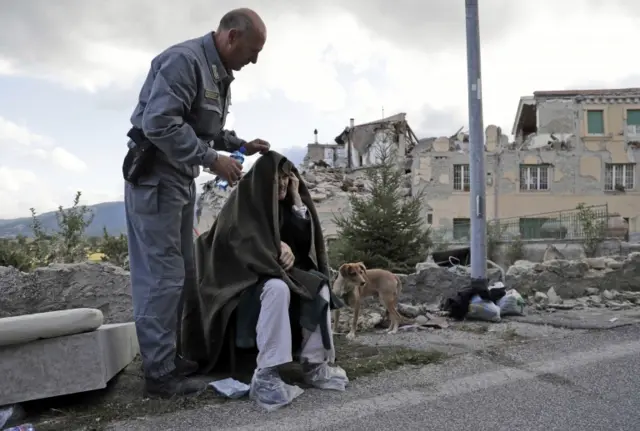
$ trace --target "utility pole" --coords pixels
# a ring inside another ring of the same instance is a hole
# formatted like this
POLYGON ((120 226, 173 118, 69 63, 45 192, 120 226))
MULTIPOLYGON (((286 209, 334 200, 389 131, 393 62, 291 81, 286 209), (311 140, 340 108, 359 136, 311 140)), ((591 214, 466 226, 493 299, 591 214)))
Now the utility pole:
POLYGON ((471 232, 471 281, 472 287, 480 291, 486 291, 487 285, 486 268, 487 264, 486 237, 486 197, 484 157, 484 137, 481 70, 480 40, 479 33, 479 13, 478 0, 465 0, 468 79, 468 98, 470 151, 470 210, 471 232))

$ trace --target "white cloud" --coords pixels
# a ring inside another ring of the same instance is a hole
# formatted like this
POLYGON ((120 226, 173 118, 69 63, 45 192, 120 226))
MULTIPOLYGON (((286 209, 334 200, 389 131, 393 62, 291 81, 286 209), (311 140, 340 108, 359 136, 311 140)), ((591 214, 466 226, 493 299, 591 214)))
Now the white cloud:
POLYGON ((52 196, 49 189, 42 187, 42 183, 34 172, 24 169, 15 169, 4 166, 0 166, 0 201, 2 204, 0 207, 0 219, 4 218, 25 217, 29 216, 29 208, 33 207, 40 212, 40 208, 55 209, 57 204, 52 200, 52 196))
POLYGON ((50 152, 53 162, 63 169, 68 170, 74 172, 84 172, 87 168, 87 164, 82 160, 65 149, 60 147, 56 147, 50 152))
POLYGON ((15 123, 0 116, 0 146, 11 146, 15 145, 26 146, 31 146, 35 145, 44 146, 50 145, 52 142, 51 138, 35 133, 31 132, 26 126, 22 126, 15 123))

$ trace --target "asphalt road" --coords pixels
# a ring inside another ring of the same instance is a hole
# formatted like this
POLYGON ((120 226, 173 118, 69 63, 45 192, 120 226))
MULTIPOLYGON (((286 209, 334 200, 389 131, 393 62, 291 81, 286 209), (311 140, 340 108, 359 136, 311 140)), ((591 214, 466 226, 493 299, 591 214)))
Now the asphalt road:
POLYGON ((539 431, 640 431, 640 350, 640 326, 634 325, 609 330, 575 332, 575 336, 534 341, 514 345, 489 347, 482 352, 466 353, 449 358, 445 363, 421 368, 406 368, 356 382, 344 393, 308 390, 288 407, 273 413, 266 413, 249 401, 240 401, 211 406, 198 410, 116 424, 111 429, 120 431, 137 430, 281 430, 374 430, 539 431))

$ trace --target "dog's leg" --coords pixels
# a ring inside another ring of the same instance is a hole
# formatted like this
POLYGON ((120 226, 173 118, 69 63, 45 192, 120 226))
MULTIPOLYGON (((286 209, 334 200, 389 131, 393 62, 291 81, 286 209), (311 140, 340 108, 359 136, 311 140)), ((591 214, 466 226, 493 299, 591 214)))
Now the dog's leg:
POLYGON ((359 316, 360 306, 360 296, 356 289, 353 294, 353 306, 352 304, 353 312, 353 317, 350 331, 347 335, 347 339, 351 340, 355 339, 356 336, 357 324, 359 316))
POLYGON ((337 329, 339 322, 340 313, 340 309, 334 309, 332 315, 333 313, 333 331, 334 333, 338 332, 337 329))
POLYGON ((401 318, 397 310, 397 303, 396 296, 388 294, 386 295, 380 295, 379 299, 383 306, 385 307, 389 317, 390 323, 389 329, 387 331, 388 334, 394 334, 398 331, 401 318))

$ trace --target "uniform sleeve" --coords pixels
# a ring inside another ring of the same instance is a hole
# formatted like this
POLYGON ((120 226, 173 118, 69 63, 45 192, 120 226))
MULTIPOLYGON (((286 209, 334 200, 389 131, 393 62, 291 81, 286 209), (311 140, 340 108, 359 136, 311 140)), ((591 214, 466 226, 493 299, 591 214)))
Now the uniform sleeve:
POLYGON ((145 108, 142 121, 142 129, 147 138, 171 159, 179 163, 209 167, 217 159, 217 152, 198 137, 193 129, 184 119, 190 109, 191 105, 197 94, 197 83, 195 59, 182 50, 170 50, 163 54, 159 61, 147 106, 145 108))
POLYGON ((246 144, 246 141, 237 137, 234 131, 222 130, 220 134, 214 139, 213 144, 213 149, 220 151, 220 150, 225 151, 231 152, 235 151, 245 144, 246 144))

